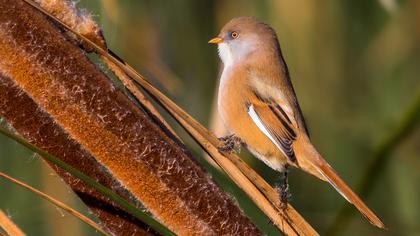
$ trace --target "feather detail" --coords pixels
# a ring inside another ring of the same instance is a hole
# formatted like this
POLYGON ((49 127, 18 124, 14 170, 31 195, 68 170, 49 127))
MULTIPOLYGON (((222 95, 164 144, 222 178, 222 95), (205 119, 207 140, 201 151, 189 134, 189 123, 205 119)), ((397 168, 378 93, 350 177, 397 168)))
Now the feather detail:
POLYGON ((296 166, 297 164, 294 152, 292 146, 293 142, 297 136, 291 127, 287 126, 282 119, 271 106, 260 106, 252 104, 248 107, 248 113, 254 122, 257 126, 275 145, 288 159, 291 162, 296 166), (280 119, 283 121, 282 124, 286 125, 280 132, 269 124, 276 124, 276 119, 280 119), (274 122, 267 121, 274 118, 274 122))

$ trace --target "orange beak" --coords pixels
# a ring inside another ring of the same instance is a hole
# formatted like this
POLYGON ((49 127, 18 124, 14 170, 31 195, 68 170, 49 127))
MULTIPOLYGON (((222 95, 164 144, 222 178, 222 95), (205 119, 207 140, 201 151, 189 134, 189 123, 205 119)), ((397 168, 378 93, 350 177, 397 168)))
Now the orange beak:
POLYGON ((208 43, 215 44, 223 43, 224 41, 224 39, 218 36, 219 37, 216 37, 212 39, 209 41, 208 42, 208 43))

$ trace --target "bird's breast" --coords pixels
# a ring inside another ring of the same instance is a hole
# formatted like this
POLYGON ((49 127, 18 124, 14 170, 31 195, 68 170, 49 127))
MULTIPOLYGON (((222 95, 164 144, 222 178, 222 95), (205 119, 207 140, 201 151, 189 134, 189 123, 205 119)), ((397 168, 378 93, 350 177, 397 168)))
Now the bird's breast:
POLYGON ((241 82, 239 77, 235 75, 234 71, 231 67, 226 67, 223 71, 220 80, 218 94, 218 110, 222 119, 227 127, 231 129, 232 118, 236 116, 237 117, 246 114, 246 104, 243 84, 241 82))
POLYGON ((246 144, 248 148, 253 153, 260 159, 267 163, 271 167, 279 171, 285 162, 285 160, 280 151, 272 142, 258 127, 254 122, 248 113, 250 98, 254 96, 253 91, 247 78, 249 77, 249 73, 243 72, 229 68, 225 68, 222 74, 220 81, 218 95, 218 110, 221 118, 228 130, 243 140, 246 144))

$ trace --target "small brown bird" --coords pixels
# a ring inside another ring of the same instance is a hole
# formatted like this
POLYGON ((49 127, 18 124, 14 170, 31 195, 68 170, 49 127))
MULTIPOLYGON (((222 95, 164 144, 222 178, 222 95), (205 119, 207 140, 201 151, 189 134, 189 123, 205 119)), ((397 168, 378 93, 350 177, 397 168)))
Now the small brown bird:
MULTIPOLYGON (((287 173, 285 169, 289 165, 299 168, 331 184, 346 200, 355 205, 358 210, 374 225, 380 228, 386 227, 381 221, 346 184, 316 150, 309 139, 306 125, 291 82, 287 66, 283 58, 275 31, 270 26, 251 17, 241 17, 233 19, 224 26, 218 36, 208 42, 218 44, 219 54, 224 66, 220 81, 218 96, 218 109, 222 119, 232 135, 222 138, 226 145, 220 150, 228 151, 242 144, 258 158, 277 171, 287 173)), ((282 192, 282 200, 287 199, 282 192)), ((282 186, 287 188, 287 184, 282 186)))

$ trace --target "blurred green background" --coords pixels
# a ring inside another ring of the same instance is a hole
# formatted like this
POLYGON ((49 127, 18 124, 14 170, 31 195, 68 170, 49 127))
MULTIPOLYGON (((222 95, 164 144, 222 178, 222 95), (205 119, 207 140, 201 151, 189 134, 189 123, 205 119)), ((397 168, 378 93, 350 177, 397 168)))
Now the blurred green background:
MULTIPOLYGON (((109 47, 145 75, 156 85, 202 123, 222 134, 213 105, 220 66, 216 47, 206 43, 211 37, 217 35, 221 27, 231 18, 244 15, 256 17, 270 24, 277 32, 312 139, 319 150, 344 179, 354 188, 364 182, 365 201, 383 220, 388 227, 388 231, 377 230, 352 209, 348 219, 336 218, 347 202, 329 186, 297 170, 292 170, 290 179, 293 205, 321 234, 352 235, 420 235, 420 129, 414 124, 418 122, 420 95, 420 0, 333 1, 295 0, 225 1, 185 0, 181 1, 133 0, 81 0, 78 5, 90 12, 102 27, 109 47)), ((93 231, 72 217, 19 187, 0 179, 0 206, 28 235, 93 235, 93 231)), ((85 208, 42 161, 12 141, 0 135, 0 170, 29 183, 86 212, 85 208)), ((221 185, 232 192, 254 221, 270 235, 278 232, 232 184, 207 165, 221 185)), ((241 155, 274 185, 279 181, 279 175, 243 151, 241 155)), ((176 129, 199 158, 203 156, 199 148, 176 124, 176 129)))

